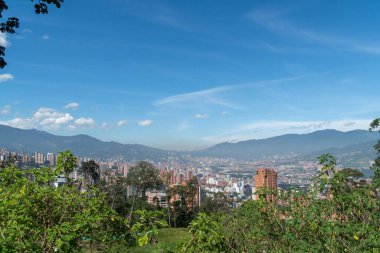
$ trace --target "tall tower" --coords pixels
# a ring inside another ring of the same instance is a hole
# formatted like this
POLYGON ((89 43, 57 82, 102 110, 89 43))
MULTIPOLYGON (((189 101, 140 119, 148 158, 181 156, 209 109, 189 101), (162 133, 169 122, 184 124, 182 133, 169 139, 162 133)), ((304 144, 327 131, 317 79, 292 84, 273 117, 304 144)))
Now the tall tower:
MULTIPOLYGON (((270 191, 276 191, 277 189, 277 174, 273 169, 261 168, 257 170, 255 178, 255 182, 256 192, 261 189, 269 190, 270 191)), ((268 197, 267 195, 267 200, 274 200, 275 196, 273 195, 269 195, 268 197)), ((256 194, 255 198, 257 199, 255 200, 259 199, 259 195, 256 194)))
POLYGON ((45 158, 43 154, 38 152, 36 152, 35 155, 35 163, 40 164, 44 164, 45 160, 45 158))

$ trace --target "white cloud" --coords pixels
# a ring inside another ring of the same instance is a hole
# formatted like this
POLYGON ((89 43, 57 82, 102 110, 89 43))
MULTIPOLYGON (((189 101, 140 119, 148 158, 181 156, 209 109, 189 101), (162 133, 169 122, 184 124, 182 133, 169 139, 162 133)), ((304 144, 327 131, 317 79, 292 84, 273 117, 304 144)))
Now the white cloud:
MULTIPOLYGON (((93 119, 89 117, 82 117, 75 120, 71 114, 64 112, 60 112, 52 108, 48 108, 40 107, 30 118, 21 118, 21 117, 5 121, 0 122, 2 124, 24 129, 29 128, 37 128, 41 127, 45 129, 60 129, 61 127, 65 127, 69 130, 74 130, 80 127, 91 127, 96 124, 93 119)), ((4 109, 9 109, 8 107, 4 109)))
POLYGON ((68 109, 75 110, 79 108, 79 103, 75 102, 72 102, 68 104, 63 108, 68 109))
POLYGON ((196 114, 195 113, 194 118, 199 119, 204 119, 208 118, 208 115, 206 114, 196 114))
POLYGON ((0 83, 8 81, 14 79, 14 76, 11 74, 0 74, 0 83))
POLYGON ((86 118, 84 117, 80 117, 82 118, 79 118, 75 120, 75 124, 78 126, 91 126, 95 125, 95 121, 91 118, 90 117, 86 118))
POLYGON ((229 113, 227 111, 223 111, 222 113, 221 111, 221 116, 225 116, 229 113))
POLYGON ((120 127, 124 126, 129 122, 126 120, 121 120, 117 122, 117 126, 120 127))
POLYGON ((48 34, 44 34, 41 38, 43 40, 49 40, 51 38, 48 34))
POLYGON ((74 119, 73 116, 68 113, 63 113, 59 112, 54 109, 50 108, 39 108, 35 114, 33 115, 32 120, 33 120, 39 124, 45 126, 51 127, 53 128, 57 128, 61 125, 67 124, 68 123, 74 119))
POLYGON ((0 121, 0 125, 1 124, 13 127, 24 129, 28 129, 35 128, 35 122, 31 119, 25 118, 27 119, 21 118, 14 118, 14 119, 6 121, 0 121))
POLYGON ((146 119, 148 120, 144 120, 138 121, 138 125, 141 126, 149 126, 154 122, 152 120, 146 119))
POLYGON ((11 44, 7 39, 7 34, 5 33, 0 32, 0 46, 5 47, 7 47, 11 45, 11 44))
POLYGON ((0 110, 0 114, 5 115, 10 113, 11 106, 7 105, 6 105, 0 110))

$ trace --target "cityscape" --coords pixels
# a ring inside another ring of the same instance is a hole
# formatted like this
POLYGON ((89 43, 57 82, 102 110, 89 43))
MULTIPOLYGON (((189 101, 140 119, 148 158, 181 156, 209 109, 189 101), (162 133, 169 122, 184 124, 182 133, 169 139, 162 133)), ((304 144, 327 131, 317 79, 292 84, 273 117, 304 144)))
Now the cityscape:
POLYGON ((222 253, 365 252, 380 253, 380 71, 380 1, 293 0, 239 1, 113 0, 100 1, 40 0, 22 1, 0 0, 0 253, 222 253))
MULTIPOLYGON (((291 156, 285 156, 275 155, 273 158, 254 161, 241 161, 231 158, 199 157, 188 155, 180 156, 168 156, 165 161, 150 161, 160 172, 161 174, 170 173, 170 185, 179 185, 189 180, 196 175, 200 186, 207 196, 212 197, 214 193, 221 192, 229 196, 234 197, 237 202, 241 202, 243 200, 255 198, 254 194, 256 186, 255 176, 260 168, 271 168, 276 174, 276 188, 285 189, 296 187, 305 191, 312 183, 313 178, 321 167, 316 158, 315 161, 298 161, 291 156)), ((16 164, 21 168, 37 168, 43 166, 54 168, 58 154, 50 152, 46 153, 35 152, 34 154, 25 154, 21 152, 11 152, 4 148, 0 148, 0 162, 3 162, 13 156, 16 160, 16 164)), ((98 158, 86 157, 77 157, 77 169, 84 162, 95 160, 100 168, 100 175, 101 179, 107 180, 107 178, 119 176, 127 178, 129 169, 137 164, 138 161, 125 161, 111 160, 103 161, 98 158)), ((368 161, 368 167, 361 168, 368 171, 373 161, 368 161)), ((338 171, 344 167, 337 167, 338 171)))

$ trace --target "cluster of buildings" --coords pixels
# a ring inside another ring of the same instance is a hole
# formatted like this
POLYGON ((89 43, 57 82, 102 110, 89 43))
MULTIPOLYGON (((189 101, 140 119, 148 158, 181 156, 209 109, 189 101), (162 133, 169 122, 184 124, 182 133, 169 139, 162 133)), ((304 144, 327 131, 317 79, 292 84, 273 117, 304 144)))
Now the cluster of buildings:
MULTIPOLYGON (((189 156, 177 157, 171 156, 165 161, 155 162, 151 161, 160 171, 162 179, 165 174, 164 180, 168 186, 182 185, 186 184, 191 178, 196 177, 199 183, 200 190, 209 197, 213 197, 215 193, 221 192, 238 202, 253 198, 257 198, 256 192, 261 188, 276 189, 285 185, 296 185, 307 186, 311 179, 318 169, 318 164, 311 162, 302 162, 298 161, 291 164, 275 164, 282 159, 271 159, 263 161, 240 161, 230 158, 196 157, 189 156), (275 168, 273 169, 259 169, 261 168, 275 168)), ((56 166, 57 154, 50 152, 46 153, 36 152, 33 154, 10 152, 5 149, 0 149, 0 162, 7 160, 10 156, 15 157, 19 166, 56 166)), ((118 176, 127 177, 129 168, 136 165, 136 161, 102 161, 96 160, 99 165, 102 179, 108 180, 113 177, 118 176)), ((151 203, 159 203, 160 206, 167 206, 167 198, 164 192, 157 191, 147 192, 148 201, 151 203)), ((83 162, 89 161, 90 158, 78 158, 78 166, 83 162)))
MULTIPOLYGON (((57 154, 50 152, 45 153, 37 152, 33 153, 35 154, 27 154, 23 152, 11 152, 3 148, 0 148, 0 162, 2 162, 6 161, 11 158, 19 167, 32 167, 45 166, 52 167, 56 166, 56 165, 58 154, 57 154)), ((82 162, 86 162, 90 160, 90 158, 83 158, 77 157, 77 161, 78 167, 82 162)))

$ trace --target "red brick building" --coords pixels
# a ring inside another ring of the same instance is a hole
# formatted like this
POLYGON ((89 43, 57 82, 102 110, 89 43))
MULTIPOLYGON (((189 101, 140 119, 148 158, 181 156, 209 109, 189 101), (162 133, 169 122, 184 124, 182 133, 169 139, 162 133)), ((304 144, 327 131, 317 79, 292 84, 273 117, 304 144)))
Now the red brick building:
MULTIPOLYGON (((276 191, 277 189, 277 173, 272 169, 264 168, 257 169, 257 170, 255 178, 255 182, 256 192, 261 189, 264 189, 272 191, 276 191)), ((271 195, 266 197, 269 200, 274 200, 275 196, 271 195)), ((259 195, 256 194, 255 198, 259 200, 259 195)))

